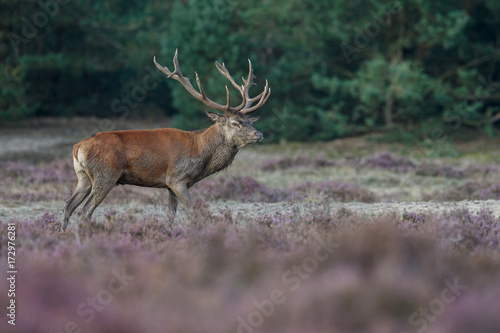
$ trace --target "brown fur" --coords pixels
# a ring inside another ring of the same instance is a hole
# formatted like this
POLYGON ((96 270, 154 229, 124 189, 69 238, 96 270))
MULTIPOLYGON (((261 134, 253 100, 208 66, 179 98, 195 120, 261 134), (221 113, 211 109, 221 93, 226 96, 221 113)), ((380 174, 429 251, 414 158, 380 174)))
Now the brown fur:
POLYGON ((230 165, 239 149, 249 144, 262 141, 262 134, 251 125, 251 120, 241 113, 223 115, 211 112, 206 114, 216 123, 205 130, 191 132, 170 128, 105 132, 99 133, 76 144, 73 150, 74 165, 77 176, 77 183, 73 196, 66 202, 62 231, 66 227, 73 212, 85 199, 84 211, 89 220, 93 212, 115 185, 124 184, 169 189, 169 196, 168 204, 174 217, 178 200, 189 206, 192 200, 187 189, 199 181, 214 173, 221 171, 230 165))

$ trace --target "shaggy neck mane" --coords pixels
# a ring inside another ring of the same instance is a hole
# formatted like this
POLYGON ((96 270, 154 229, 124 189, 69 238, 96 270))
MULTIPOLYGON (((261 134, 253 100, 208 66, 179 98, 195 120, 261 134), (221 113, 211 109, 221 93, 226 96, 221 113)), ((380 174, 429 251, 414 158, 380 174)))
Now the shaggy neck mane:
POLYGON ((203 171, 205 177, 209 175, 220 171, 228 167, 232 162, 238 151, 238 149, 235 144, 227 140, 226 136, 224 134, 219 128, 217 124, 215 124, 200 133, 200 151, 203 160, 206 160, 206 166, 204 172, 203 171))

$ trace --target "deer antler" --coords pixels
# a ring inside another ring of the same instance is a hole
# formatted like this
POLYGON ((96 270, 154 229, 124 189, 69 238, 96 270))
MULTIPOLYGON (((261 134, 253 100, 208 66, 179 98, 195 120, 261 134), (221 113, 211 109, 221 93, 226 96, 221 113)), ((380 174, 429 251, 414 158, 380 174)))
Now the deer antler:
POLYGON ((216 61, 215 64, 220 73, 229 80, 233 87, 239 91, 242 97, 242 101, 240 105, 233 107, 230 106, 230 95, 228 87, 225 85, 226 91, 227 101, 226 105, 222 105, 211 100, 207 97, 200 81, 198 74, 195 71, 196 80, 199 90, 199 92, 194 88, 188 78, 183 75, 180 69, 178 58, 178 51, 177 48, 173 59, 174 67, 174 71, 172 72, 166 67, 164 67, 157 62, 155 56, 153 59, 157 68, 165 74, 168 78, 172 78, 180 82, 190 94, 208 106, 216 110, 226 113, 235 113, 240 111, 244 114, 248 114, 258 109, 266 102, 272 92, 266 79, 266 84, 263 92, 252 98, 249 97, 248 91, 253 83, 253 79, 254 77, 251 62, 249 59, 249 73, 247 79, 242 78, 244 85, 238 85, 230 74, 223 63, 222 65, 216 61), (252 105, 257 101, 259 102, 256 105, 252 105))

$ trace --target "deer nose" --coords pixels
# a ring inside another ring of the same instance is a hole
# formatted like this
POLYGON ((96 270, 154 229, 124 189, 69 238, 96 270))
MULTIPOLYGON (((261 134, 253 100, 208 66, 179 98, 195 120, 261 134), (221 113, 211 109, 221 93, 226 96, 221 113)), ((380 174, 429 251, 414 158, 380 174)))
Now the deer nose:
POLYGON ((262 133, 258 131, 255 131, 254 134, 255 137, 257 138, 258 142, 261 142, 263 139, 264 138, 262 133))

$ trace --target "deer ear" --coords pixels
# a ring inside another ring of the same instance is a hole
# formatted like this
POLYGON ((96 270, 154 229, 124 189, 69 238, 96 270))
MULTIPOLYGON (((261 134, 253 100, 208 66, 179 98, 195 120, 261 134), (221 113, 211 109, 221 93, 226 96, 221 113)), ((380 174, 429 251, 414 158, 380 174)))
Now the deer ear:
POLYGON ((209 111, 205 111, 208 117, 215 123, 223 121, 225 116, 218 113, 209 111))
POLYGON ((260 116, 255 116, 257 117, 253 117, 247 118, 250 122, 251 123, 253 123, 259 120, 260 118, 260 116))

